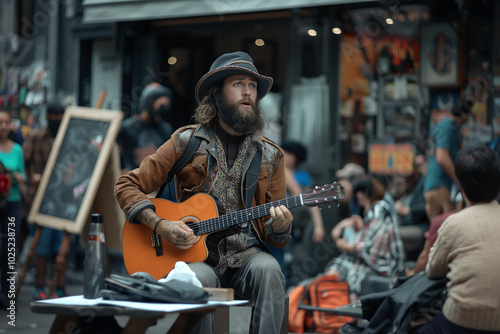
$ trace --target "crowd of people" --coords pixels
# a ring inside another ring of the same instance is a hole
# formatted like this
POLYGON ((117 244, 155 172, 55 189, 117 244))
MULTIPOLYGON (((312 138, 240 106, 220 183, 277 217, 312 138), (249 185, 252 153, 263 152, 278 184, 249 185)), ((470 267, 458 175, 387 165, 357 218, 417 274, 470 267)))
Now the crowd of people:
MULTIPOLYGON (((496 267, 489 265, 499 256, 495 242, 499 237, 495 219, 499 216, 500 164, 498 155, 486 145, 460 150, 460 126, 466 122, 473 105, 468 99, 457 103, 450 114, 438 123, 425 145, 416 145, 413 174, 388 181, 386 177, 372 174, 360 165, 350 162, 335 173, 346 194, 341 209, 346 216, 326 231, 322 213, 316 208, 303 206, 292 210, 277 201, 309 191, 314 183, 313 178, 301 164, 306 161, 308 148, 298 141, 283 141, 280 145, 260 135, 265 122, 259 103, 271 89, 273 79, 259 73, 250 56, 242 51, 221 55, 197 84, 195 94, 198 105, 194 112, 193 124, 175 128, 169 122, 175 102, 172 90, 157 83, 148 84, 141 95, 139 112, 123 122, 117 137, 120 148, 123 173, 115 183, 116 199, 131 224, 144 224, 182 252, 191 252, 200 239, 195 227, 184 221, 158 215, 149 195, 159 188, 194 136, 202 141, 193 156, 174 178, 176 200, 181 203, 197 193, 207 193, 227 215, 252 206, 271 203, 266 214, 242 223, 239 227, 214 232, 201 242, 207 243, 208 261, 189 263, 189 267, 204 287, 232 287, 237 297, 253 300, 255 306, 251 321, 252 333, 278 333, 283 320, 287 290, 298 283, 293 280, 294 270, 305 257, 313 257, 311 245, 332 242, 336 252, 318 275, 334 274, 349 285, 352 301, 377 290, 370 283, 373 277, 384 277, 391 281, 398 277, 426 272, 429 277, 449 277, 451 284, 442 315, 428 324, 425 332, 439 332, 436 328, 444 326, 460 333, 499 330, 498 304, 500 289, 496 280, 496 267), (248 187, 245 181, 253 171, 250 166, 255 160, 258 167, 255 182, 248 187), (454 189, 459 189, 465 207, 456 204, 454 189), (485 256, 490 260, 474 261, 485 256)), ((10 112, 5 109, 0 110, 0 167, 8 172, 12 183, 8 195, 0 204, 2 212, 2 257, 6 254, 7 217, 14 217, 19 228, 32 203, 65 109, 61 103, 50 103, 46 109, 47 126, 32 132, 21 144, 13 141, 10 112)), ((51 296, 46 291, 46 274, 49 261, 58 252, 63 237, 61 231, 43 227, 36 251, 36 279, 33 299, 40 300, 65 296, 65 276, 59 276, 51 296)), ((2 261, 0 301, 6 303, 6 261, 2 261)), ((200 333, 211 333, 212 317, 206 316, 198 328, 200 333)))
MULTIPOLYGON (((13 270, 7 270, 7 254, 12 252, 13 247, 8 248, 7 236, 12 234, 8 227, 15 226, 15 244, 14 251, 16 259, 20 259, 24 247, 31 247, 30 243, 23 243, 35 234, 37 227, 28 220, 28 215, 50 154, 51 149, 65 110, 64 104, 53 101, 47 104, 46 113, 46 125, 33 131, 25 138, 17 136, 18 131, 12 124, 12 115, 7 108, 0 109, 0 161, 4 166, 10 181, 10 187, 8 196, 0 205, 1 214, 2 254, 1 286, 0 301, 2 305, 8 305, 7 294, 6 273, 13 270)), ((42 300, 48 298, 48 274, 51 268, 50 263, 58 253, 63 239, 63 231, 46 227, 42 227, 34 253, 35 259, 33 264, 35 271, 33 300, 42 300)), ((62 268, 61 273, 57 278, 50 290, 52 293, 51 298, 57 298, 65 296, 65 268, 62 268)))

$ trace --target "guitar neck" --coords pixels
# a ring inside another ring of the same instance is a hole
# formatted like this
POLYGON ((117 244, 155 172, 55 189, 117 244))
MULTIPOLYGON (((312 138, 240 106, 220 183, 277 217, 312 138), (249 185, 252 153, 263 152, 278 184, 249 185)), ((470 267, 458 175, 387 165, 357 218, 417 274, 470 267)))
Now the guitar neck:
POLYGON ((209 233, 228 228, 241 223, 266 216, 270 214, 270 208, 273 207, 283 205, 289 209, 292 209, 303 205, 302 195, 296 195, 298 196, 289 197, 278 201, 272 202, 238 211, 233 213, 224 215, 203 221, 200 222, 194 226, 192 226, 195 235, 200 235, 209 233))

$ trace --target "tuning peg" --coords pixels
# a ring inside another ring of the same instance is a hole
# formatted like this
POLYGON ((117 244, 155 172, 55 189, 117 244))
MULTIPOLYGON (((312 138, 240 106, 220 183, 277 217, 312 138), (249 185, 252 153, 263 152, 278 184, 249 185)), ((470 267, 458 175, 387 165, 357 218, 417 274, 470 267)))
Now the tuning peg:
POLYGON ((328 209, 331 209, 331 205, 329 203, 328 205, 328 209))

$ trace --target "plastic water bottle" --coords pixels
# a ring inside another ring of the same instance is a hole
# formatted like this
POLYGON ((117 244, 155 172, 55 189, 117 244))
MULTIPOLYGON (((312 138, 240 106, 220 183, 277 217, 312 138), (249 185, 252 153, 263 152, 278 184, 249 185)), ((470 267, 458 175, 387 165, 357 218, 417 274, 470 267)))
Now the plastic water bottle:
POLYGON ((92 214, 87 245, 85 252, 84 265, 84 286, 83 288, 84 298, 91 299, 98 298, 100 290, 104 288, 104 281, 107 271, 107 263, 105 242, 105 238, 103 230, 102 217, 100 214, 92 214))

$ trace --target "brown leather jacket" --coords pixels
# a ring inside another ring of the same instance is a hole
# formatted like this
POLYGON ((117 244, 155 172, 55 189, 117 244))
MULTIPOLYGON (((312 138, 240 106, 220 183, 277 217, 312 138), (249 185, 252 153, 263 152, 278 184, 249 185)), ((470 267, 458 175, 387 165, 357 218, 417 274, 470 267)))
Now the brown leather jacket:
MULTIPOLYGON (((174 163, 179 159, 187 145, 196 127, 195 125, 188 125, 177 130, 168 141, 159 148, 156 153, 145 158, 140 167, 120 177, 117 181, 115 187, 115 195, 120 206, 127 215, 129 222, 138 223, 135 219, 137 213, 147 207, 155 208, 147 194, 153 193, 162 185, 174 163)), ((195 135, 203 139, 192 160, 179 171, 175 179, 178 202, 183 202, 194 194, 200 192, 208 192, 215 181, 217 166, 209 166, 212 161, 217 161, 213 129, 202 128, 195 135), (211 154, 215 159, 207 159, 211 154)), ((254 134, 250 147, 253 156, 257 150, 257 144, 262 146, 262 158, 259 178, 252 204, 254 206, 280 200, 286 197, 285 172, 284 166, 283 151, 280 147, 267 138, 254 134)), ((287 229, 287 235, 275 235, 271 229, 264 226, 270 216, 253 220, 252 224, 260 237, 261 241, 265 240, 271 244, 281 248, 288 243, 291 229, 287 229)), ((244 198, 244 184, 242 184, 241 191, 242 198, 244 198)))

